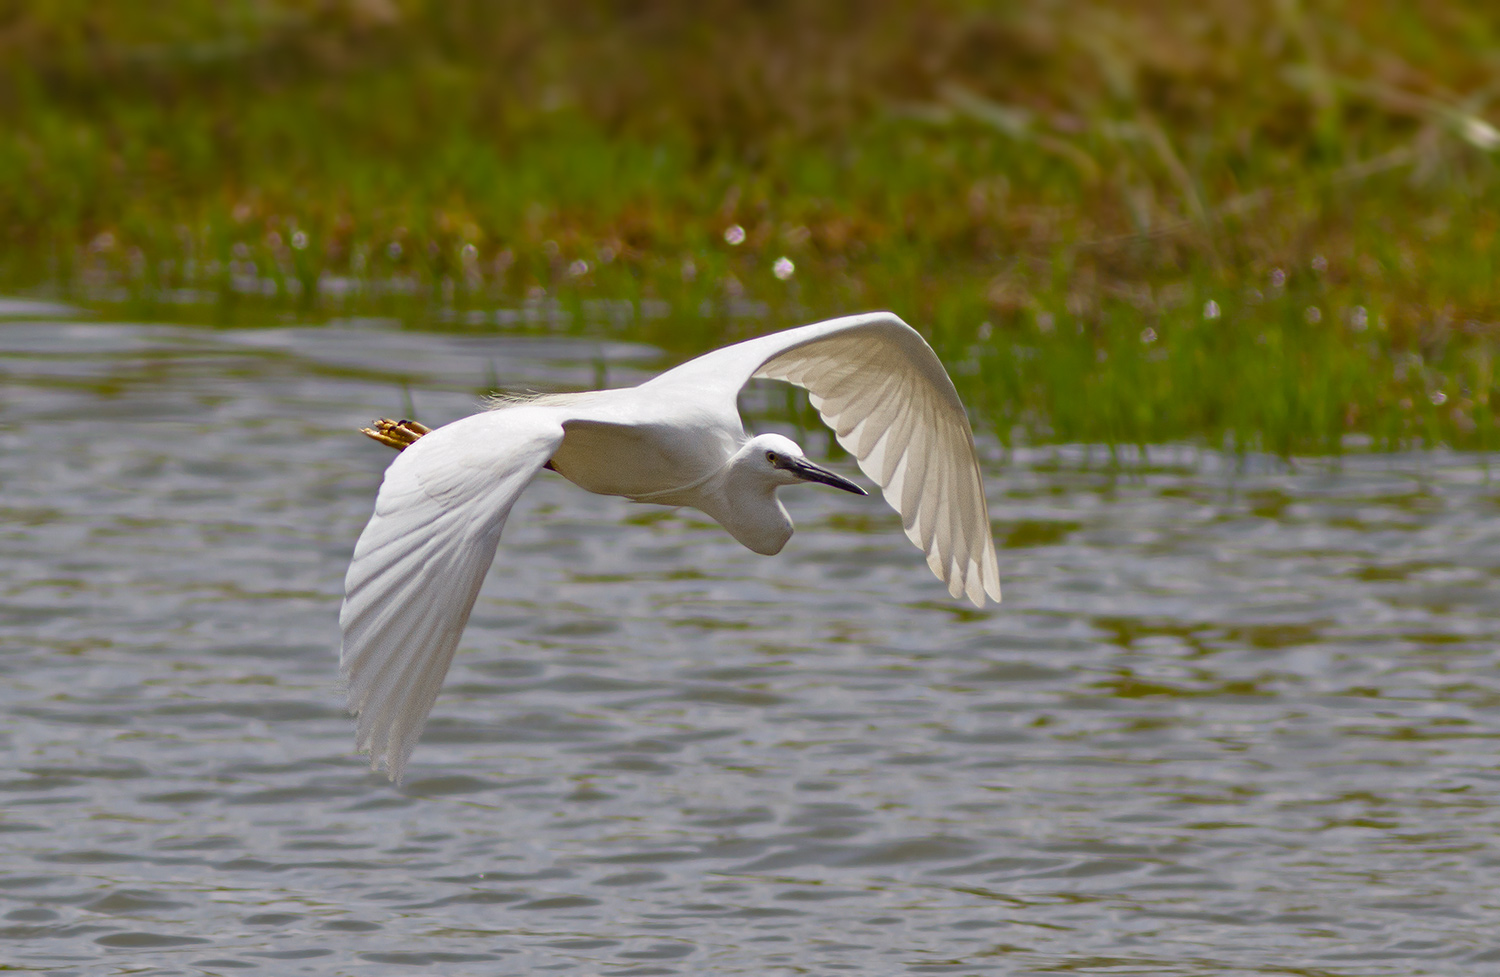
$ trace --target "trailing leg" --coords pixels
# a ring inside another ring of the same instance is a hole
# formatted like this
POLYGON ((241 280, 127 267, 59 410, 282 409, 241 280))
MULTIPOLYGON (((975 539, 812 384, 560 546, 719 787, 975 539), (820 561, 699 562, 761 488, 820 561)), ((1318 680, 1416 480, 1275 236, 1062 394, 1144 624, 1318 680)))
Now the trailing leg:
POLYGON ((373 427, 360 429, 363 434, 398 451, 401 451, 432 430, 419 422, 407 419, 395 421, 385 417, 373 422, 373 427))

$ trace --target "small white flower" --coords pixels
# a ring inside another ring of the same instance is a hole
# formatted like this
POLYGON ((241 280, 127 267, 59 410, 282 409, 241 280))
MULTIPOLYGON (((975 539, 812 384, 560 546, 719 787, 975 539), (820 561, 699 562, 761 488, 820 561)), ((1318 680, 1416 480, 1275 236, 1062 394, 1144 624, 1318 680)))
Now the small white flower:
POLYGON ((1461 129, 1464 138, 1474 146, 1485 151, 1492 151, 1500 147, 1500 131, 1485 120, 1474 116, 1468 116, 1463 121, 1461 129))
POLYGON ((795 265, 788 257, 782 256, 775 261, 773 265, 773 273, 777 279, 784 281, 789 280, 795 272, 795 265))
POLYGON ((732 246, 737 246, 743 243, 746 238, 746 233, 742 227, 736 224, 731 226, 726 229, 723 236, 725 241, 732 246))
POLYGON ((1442 390, 1434 391, 1430 394, 1430 400, 1433 405, 1437 406, 1441 406, 1448 400, 1447 396, 1442 390))
POLYGON ((1147 327, 1140 335, 1141 342, 1145 344, 1150 344, 1156 342, 1157 338, 1157 334, 1153 328, 1147 327))
POLYGON ((296 250, 302 250, 307 248, 309 241, 308 234, 304 231, 299 229, 293 232, 291 236, 291 247, 296 250))
POLYGON ((589 266, 588 262, 581 258, 572 262, 569 266, 569 274, 573 277, 581 277, 587 274, 589 270, 589 266))
POLYGON ((1210 300, 1204 304, 1203 313, 1203 318, 1207 320, 1213 320, 1219 318, 1221 314, 1221 308, 1215 300, 1210 300))
POLYGON ((1310 306, 1305 309, 1304 316, 1305 320, 1310 324, 1315 324, 1321 321, 1322 315, 1320 308, 1316 306, 1310 306))

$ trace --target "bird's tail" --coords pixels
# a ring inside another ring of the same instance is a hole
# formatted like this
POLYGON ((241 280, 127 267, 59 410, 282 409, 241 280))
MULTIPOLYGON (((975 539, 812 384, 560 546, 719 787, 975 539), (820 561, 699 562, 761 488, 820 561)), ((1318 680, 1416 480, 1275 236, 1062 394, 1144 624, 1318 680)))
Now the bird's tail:
POLYGON ((407 419, 395 420, 382 418, 373 422, 373 426, 360 429, 361 433, 379 442, 395 449, 401 451, 432 430, 419 422, 407 419))

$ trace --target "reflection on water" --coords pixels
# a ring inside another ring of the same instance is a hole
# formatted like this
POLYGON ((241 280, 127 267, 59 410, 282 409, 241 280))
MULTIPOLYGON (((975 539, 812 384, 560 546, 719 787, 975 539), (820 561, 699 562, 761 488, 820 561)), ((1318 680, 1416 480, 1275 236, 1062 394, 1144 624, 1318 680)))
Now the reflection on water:
POLYGON ((1124 478, 1079 465, 1079 452, 1031 451, 989 474, 1007 601, 982 613, 948 599, 881 502, 833 492, 784 492, 800 529, 780 558, 757 558, 700 518, 587 495, 547 474, 522 500, 403 788, 365 771, 334 691, 340 578, 389 453, 353 432, 375 415, 405 412, 403 384, 426 422, 462 415, 489 379, 523 387, 634 381, 662 364, 641 347, 412 334, 369 327, 219 333, 147 326, 0 323, 0 745, 0 961, 55 974, 390 973, 772 974, 777 973, 1476 974, 1500 967, 1500 673, 1500 489, 1474 457, 1353 458, 1338 472, 1231 465, 1186 453, 1124 478))

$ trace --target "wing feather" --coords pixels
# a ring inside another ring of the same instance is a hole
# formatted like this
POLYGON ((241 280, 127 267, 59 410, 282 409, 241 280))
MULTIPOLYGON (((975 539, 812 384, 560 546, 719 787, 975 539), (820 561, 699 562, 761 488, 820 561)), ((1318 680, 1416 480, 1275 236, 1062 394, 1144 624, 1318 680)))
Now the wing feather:
POLYGON ((430 432, 399 454, 386 473, 372 517, 358 541, 346 579, 340 622, 343 635, 341 662, 351 712, 357 714, 356 749, 370 752, 372 769, 384 765, 392 780, 398 780, 417 742, 449 666, 515 500, 553 454, 563 438, 562 421, 555 408, 520 406, 503 411, 477 414, 430 432))
POLYGON ((784 380, 808 389, 811 403, 868 477, 880 484, 887 502, 900 513, 907 536, 924 552, 930 567, 954 597, 965 596, 977 606, 1000 598, 999 574, 979 465, 968 420, 953 384, 932 350, 912 328, 890 313, 877 313, 820 323, 728 347, 671 371, 706 386, 738 380, 735 390, 752 376, 784 380))

